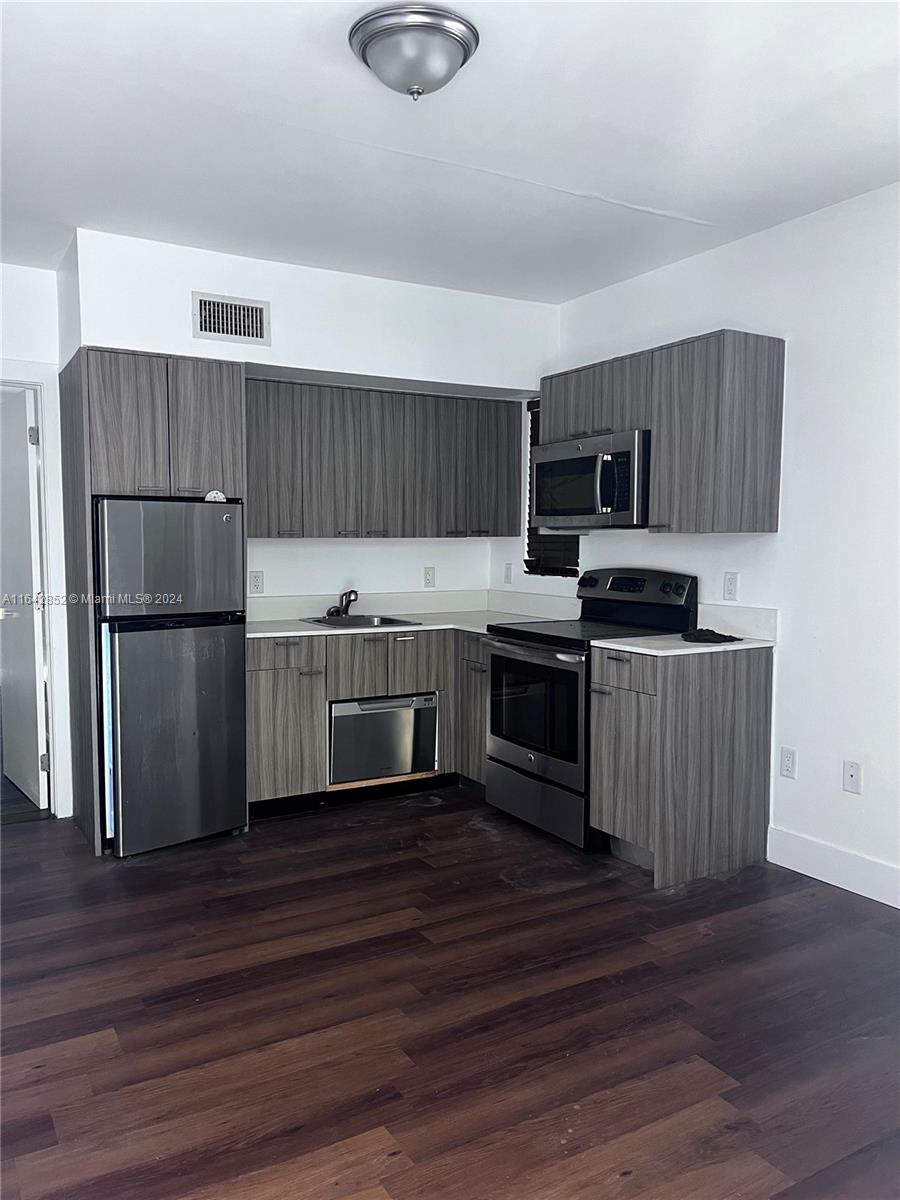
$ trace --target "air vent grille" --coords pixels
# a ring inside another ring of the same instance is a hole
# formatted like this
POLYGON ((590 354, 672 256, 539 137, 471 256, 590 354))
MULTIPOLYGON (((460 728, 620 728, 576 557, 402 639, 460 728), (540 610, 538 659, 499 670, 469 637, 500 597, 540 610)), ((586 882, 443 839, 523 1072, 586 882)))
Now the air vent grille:
POLYGON ((193 337, 227 341, 270 345, 270 302, 192 292, 193 337))

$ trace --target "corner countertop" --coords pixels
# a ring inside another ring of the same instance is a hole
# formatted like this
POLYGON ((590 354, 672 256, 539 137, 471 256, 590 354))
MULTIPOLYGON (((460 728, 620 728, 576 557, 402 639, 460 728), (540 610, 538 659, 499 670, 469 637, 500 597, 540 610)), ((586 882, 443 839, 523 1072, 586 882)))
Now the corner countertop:
POLYGON ((694 643, 684 641, 678 633, 643 637, 614 638, 591 641, 592 647, 605 649, 628 650, 632 652, 654 656, 666 656, 731 651, 746 649, 772 648, 776 645, 773 641, 750 638, 745 638, 740 641, 723 643, 694 643))
POLYGON ((513 613, 482 610, 478 611, 463 611, 390 614, 407 623, 397 625, 338 629, 316 624, 305 618, 248 621, 246 625, 246 638, 286 637, 331 635, 344 636, 377 632, 392 633, 425 630, 451 629, 481 634, 485 633, 488 624, 532 620, 536 618, 513 613))

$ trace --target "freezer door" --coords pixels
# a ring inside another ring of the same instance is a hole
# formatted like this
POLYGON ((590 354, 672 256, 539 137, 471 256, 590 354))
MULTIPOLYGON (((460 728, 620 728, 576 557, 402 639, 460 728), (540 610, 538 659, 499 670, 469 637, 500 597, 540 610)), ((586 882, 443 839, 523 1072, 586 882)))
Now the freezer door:
POLYGON ((96 527, 98 570, 99 613, 102 617, 159 615, 174 618, 203 613, 244 611, 243 505, 183 500, 104 499, 97 502, 96 527))
POLYGON ((105 727, 100 738, 108 758, 104 775, 116 855, 125 856, 246 825, 247 815, 245 768, 245 629, 244 622, 163 627, 114 621, 103 628, 101 672, 107 699, 103 706, 105 727))

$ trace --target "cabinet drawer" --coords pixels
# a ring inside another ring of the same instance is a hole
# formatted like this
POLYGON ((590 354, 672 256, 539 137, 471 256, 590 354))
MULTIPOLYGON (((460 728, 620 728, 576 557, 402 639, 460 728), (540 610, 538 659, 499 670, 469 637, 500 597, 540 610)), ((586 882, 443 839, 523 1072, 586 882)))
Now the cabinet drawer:
POLYGON ((295 668, 324 671, 326 658, 325 637, 306 636, 276 638, 252 638, 247 640, 246 663, 248 671, 282 668, 295 668))
POLYGON ((463 632, 461 635, 460 656, 463 660, 484 664, 487 660, 487 649, 483 636, 477 633, 463 632))
POLYGON ((653 695, 657 693, 657 660, 654 656, 632 653, 625 650, 596 648, 592 649, 591 666, 591 678, 593 683, 603 684, 653 695))
POLYGON ((433 631, 406 632, 389 635, 389 689, 391 694, 402 694, 444 690, 450 687, 453 678, 454 634, 446 629, 433 631))

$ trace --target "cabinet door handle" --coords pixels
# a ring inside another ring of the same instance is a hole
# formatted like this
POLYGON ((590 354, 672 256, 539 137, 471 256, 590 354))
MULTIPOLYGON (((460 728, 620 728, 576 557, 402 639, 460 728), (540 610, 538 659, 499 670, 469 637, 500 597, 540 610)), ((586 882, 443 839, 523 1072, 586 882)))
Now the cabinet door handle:
POLYGON ((487 669, 484 665, 472 662, 467 662, 467 666, 469 670, 474 671, 478 673, 486 673, 487 669))
POLYGON ((310 669, 300 669, 298 673, 304 676, 320 676, 325 673, 324 668, 312 668, 310 669))
POLYGON ((591 685, 591 692, 595 694, 604 695, 609 696, 613 694, 613 690, 611 689, 600 687, 595 685, 591 685))
POLYGON ((612 654, 607 654, 606 656, 607 660, 612 661, 626 663, 630 663, 630 658, 624 656, 612 654))
POLYGON ((140 485, 136 488, 138 493, 165 493, 169 490, 163 486, 154 486, 140 485))
POLYGON ((205 489, 196 487, 184 487, 180 486, 176 488, 177 493, 192 494, 196 494, 205 495, 206 493, 205 489))
POLYGON ((387 635, 383 634, 372 634, 368 635, 363 635, 363 640, 371 642, 382 642, 386 640, 387 635))
POLYGON ((292 638, 294 639, 280 640, 276 640, 274 644, 277 646, 288 647, 295 646, 300 644, 300 638, 292 638))
POLYGON ((395 642, 408 641, 416 641, 416 635, 395 635, 394 640, 395 642))
POLYGON ((338 530, 338 537, 359 537, 359 530, 338 530))
POLYGON ((287 530, 278 529, 278 536, 302 536, 302 530, 285 529, 287 530))
POLYGON ((376 530, 367 530, 365 536, 368 537, 387 537, 387 531, 383 529, 378 529, 376 530))
POLYGON ((448 530, 445 532, 445 536, 452 537, 466 537, 466 530, 448 530))
POLYGON ((490 536, 490 531, 486 529, 476 529, 469 531, 469 536, 490 536))

